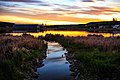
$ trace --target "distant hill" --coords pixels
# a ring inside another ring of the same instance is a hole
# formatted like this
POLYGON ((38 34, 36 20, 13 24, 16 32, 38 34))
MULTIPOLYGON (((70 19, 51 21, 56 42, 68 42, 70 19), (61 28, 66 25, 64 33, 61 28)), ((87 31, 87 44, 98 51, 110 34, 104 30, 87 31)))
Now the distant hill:
POLYGON ((103 21, 99 22, 90 22, 86 24, 88 25, 120 25, 120 21, 103 21))
POLYGON ((40 24, 15 24, 13 27, 14 31, 17 32, 23 31, 30 32, 35 32, 44 31, 45 29, 44 25, 40 24))
POLYGON ((83 28, 90 28, 94 27, 99 28, 97 27, 102 26, 111 27, 113 25, 120 25, 120 21, 102 21, 100 22, 90 22, 86 24, 74 24, 70 25, 72 24, 68 25, 52 25, 46 26, 48 30, 83 30, 83 28))
POLYGON ((0 29, 1 27, 4 28, 8 28, 13 27, 14 23, 6 22, 0 22, 0 29))
POLYGON ((80 28, 85 28, 85 24, 72 24, 68 25, 52 25, 46 26, 47 30, 76 30, 80 28))
POLYGON ((11 31, 14 24, 15 23, 5 22, 0 22, 0 33, 10 32, 11 31))

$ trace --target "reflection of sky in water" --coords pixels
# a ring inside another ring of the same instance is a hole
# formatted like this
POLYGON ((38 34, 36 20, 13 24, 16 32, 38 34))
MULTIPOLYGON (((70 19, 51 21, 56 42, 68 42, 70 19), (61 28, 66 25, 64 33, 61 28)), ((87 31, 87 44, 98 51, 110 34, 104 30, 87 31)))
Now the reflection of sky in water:
MULTIPOLYGON (((104 37, 108 37, 112 36, 112 34, 108 33, 95 33, 84 31, 47 31, 43 32, 33 33, 32 32, 27 34, 30 34, 36 37, 41 36, 41 35, 44 36, 47 34, 58 34, 66 36, 88 36, 86 35, 90 34, 103 35, 104 37)), ((15 36, 19 36, 23 34, 24 33, 9 33, 15 36)), ((114 34, 114 36, 120 36, 120 32, 117 32, 117 34, 114 34)))
POLYGON ((66 62, 68 62, 65 57, 62 57, 62 55, 66 56, 63 54, 67 51, 66 50, 62 50, 64 49, 59 45, 58 44, 54 45, 53 46, 54 42, 53 44, 49 43, 48 44, 48 51, 50 48, 51 52, 51 53, 46 56, 48 57, 44 60, 43 64, 44 62, 44 66, 40 68, 37 69, 37 70, 40 74, 40 78, 39 76, 38 80, 71 80, 69 68, 69 62, 67 65, 66 62))
POLYGON ((63 47, 57 46, 55 45, 54 47, 53 46, 48 46, 48 50, 47 51, 48 51, 48 55, 50 53, 58 52, 63 50, 63 47), (53 49, 54 48, 54 49, 53 49))
POLYGON ((48 58, 61 57, 63 54, 64 56, 65 51, 57 51, 59 52, 54 52, 47 55, 48 57, 46 58, 48 58))

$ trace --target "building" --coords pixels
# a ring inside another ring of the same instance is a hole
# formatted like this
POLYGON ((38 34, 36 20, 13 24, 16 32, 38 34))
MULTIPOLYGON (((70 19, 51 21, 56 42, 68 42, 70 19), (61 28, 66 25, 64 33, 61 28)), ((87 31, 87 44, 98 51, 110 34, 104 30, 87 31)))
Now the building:
POLYGON ((120 29, 120 25, 113 25, 113 28, 118 29, 120 29))

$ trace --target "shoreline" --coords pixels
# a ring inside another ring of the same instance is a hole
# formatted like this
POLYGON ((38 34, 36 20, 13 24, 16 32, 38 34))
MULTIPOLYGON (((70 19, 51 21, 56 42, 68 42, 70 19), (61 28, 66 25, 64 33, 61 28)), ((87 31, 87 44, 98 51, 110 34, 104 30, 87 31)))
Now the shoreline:
POLYGON ((31 61, 31 64, 33 68, 32 67, 31 72, 28 77, 27 80, 31 80, 32 79, 33 80, 38 78, 39 76, 39 75, 36 71, 38 70, 35 70, 39 67, 40 67, 44 66, 43 61, 46 57, 46 53, 47 52, 43 53, 44 54, 37 57, 39 58, 35 58, 35 59, 31 61))
POLYGON ((66 58, 67 60, 70 64, 69 68, 70 66, 70 69, 71 73, 72 71, 71 76, 75 79, 73 80, 78 80, 79 74, 77 65, 80 63, 75 59, 75 55, 71 53, 68 51, 68 53, 65 53, 66 58))

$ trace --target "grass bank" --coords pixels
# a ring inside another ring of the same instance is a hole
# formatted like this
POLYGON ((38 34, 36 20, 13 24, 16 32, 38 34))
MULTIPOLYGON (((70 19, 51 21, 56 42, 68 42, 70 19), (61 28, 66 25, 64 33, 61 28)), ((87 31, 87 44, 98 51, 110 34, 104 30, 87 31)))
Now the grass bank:
POLYGON ((35 80, 33 79, 37 77, 37 74, 35 73, 35 69, 37 66, 41 66, 38 64, 42 64, 42 61, 46 54, 45 53, 47 46, 47 45, 43 40, 35 38, 34 37, 29 35, 17 36, 6 36, 0 35, 0 80, 35 80))

